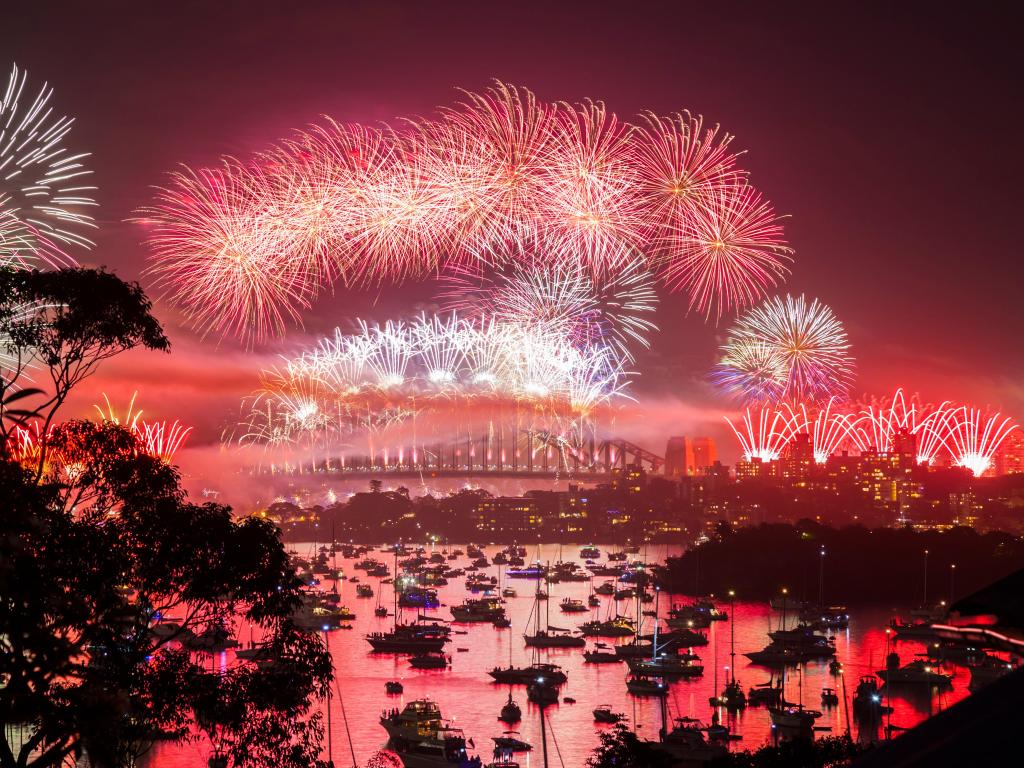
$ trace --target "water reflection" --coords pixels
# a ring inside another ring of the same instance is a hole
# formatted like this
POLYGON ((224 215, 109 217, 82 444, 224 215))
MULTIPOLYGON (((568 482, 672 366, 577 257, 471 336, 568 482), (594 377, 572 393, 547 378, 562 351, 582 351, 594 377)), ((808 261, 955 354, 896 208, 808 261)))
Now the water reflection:
MULTIPOLYGON (((393 619, 374 616, 375 598, 356 597, 356 584, 346 579, 338 584, 343 603, 357 615, 351 629, 328 633, 329 647, 335 659, 337 682, 332 700, 332 742, 335 765, 350 765, 352 751, 362 767, 384 746, 387 736, 377 720, 382 712, 420 697, 438 701, 443 714, 473 739, 479 753, 489 758, 492 738, 513 729, 538 750, 520 757, 522 765, 540 764, 540 725, 538 708, 528 702, 525 687, 492 683, 487 673, 495 666, 526 665, 535 657, 522 641, 533 606, 534 581, 510 581, 519 594, 505 603, 512 627, 499 630, 486 623, 453 625, 452 642, 445 648, 453 661, 448 669, 413 669, 407 656, 371 653, 363 635, 389 629, 393 619), (497 719, 510 694, 522 709, 522 721, 511 729, 497 719), (385 694, 386 681, 401 681, 403 694, 385 694)), ((886 725, 906 729, 966 696, 970 673, 963 667, 943 667, 953 678, 951 689, 894 688, 881 694, 894 711, 873 723, 859 723, 843 702, 851 699, 859 679, 885 667, 888 622, 896 612, 895 607, 853 608, 849 628, 835 633, 836 657, 845 669, 842 678, 830 674, 828 659, 807 662, 798 678, 790 671, 785 698, 824 712, 817 723, 820 733, 844 734, 848 718, 854 737, 863 741, 883 737, 886 725), (822 706, 821 690, 834 687, 839 695, 839 706, 822 706)), ((585 663, 580 649, 539 650, 539 660, 560 665, 569 677, 559 696, 575 698, 575 703, 560 702, 548 708, 549 748, 556 749, 566 766, 582 766, 597 743, 600 731, 614 726, 594 723, 593 709, 603 704, 626 715, 626 723, 645 738, 655 739, 661 726, 661 709, 656 699, 633 697, 626 692, 627 665, 585 663)), ((768 631, 778 627, 780 614, 763 603, 747 603, 737 594, 734 607, 719 599, 731 616, 728 622, 712 622, 708 632, 709 645, 694 649, 706 667, 702 676, 672 682, 667 700, 667 717, 689 717, 711 721, 710 698, 720 691, 731 671, 730 638, 735 635, 735 676, 744 689, 776 679, 770 669, 753 665, 741 654, 764 647, 768 631)), ((733 749, 755 748, 771 739, 771 724, 765 707, 750 706, 733 714, 720 709, 719 717, 741 740, 733 742, 733 749)), ((613 597, 601 596, 599 606, 586 613, 561 614, 557 602, 568 596, 587 602, 590 590, 586 582, 567 582, 549 586, 552 624, 569 628, 610 613, 613 597)), ((192 768, 210 752, 207 744, 157 745, 147 763, 160 768, 192 768)), ((461 603, 468 594, 460 577, 437 589, 442 606, 424 613, 450 620, 450 606, 461 603)), ((391 586, 352 568, 355 561, 338 556, 338 564, 347 577, 357 576, 390 604, 391 586)), ((922 642, 893 642, 904 664, 926 649, 922 642)), ((553 562, 559 558, 559 544, 531 548, 529 556, 553 562)), ((650 546, 646 557, 652 562, 679 551, 671 546, 650 546)), ((689 602, 689 595, 662 595, 659 599, 662 616, 670 604, 689 602)), ((233 652, 216 655, 211 663, 222 666, 233 663, 233 652)), ((620 601, 621 612, 635 616, 633 601, 620 601)), ((404 609, 401 614, 406 621, 415 619, 416 609, 404 609)), ((373 552, 370 556, 392 565, 391 556, 373 552)), ((295 547, 302 553, 313 554, 313 545, 295 547)), ((609 646, 630 640, 601 638, 609 646)), ((462 556, 453 566, 463 567, 469 560, 462 556)), ((249 630, 242 628, 238 637, 249 640, 249 630)), ((501 547, 486 547, 489 559, 501 547)), ((498 566, 490 566, 485 573, 497 576, 498 566)), ((564 556, 573 558, 578 551, 566 548, 564 556)), ((650 631, 650 618, 645 618, 644 631, 650 631)))

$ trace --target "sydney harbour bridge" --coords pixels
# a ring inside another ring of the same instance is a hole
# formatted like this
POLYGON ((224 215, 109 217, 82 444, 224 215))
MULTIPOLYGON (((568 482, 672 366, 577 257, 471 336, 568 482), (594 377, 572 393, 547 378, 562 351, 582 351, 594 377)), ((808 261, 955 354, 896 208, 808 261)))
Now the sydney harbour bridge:
POLYGON ((299 463, 262 468, 263 473, 304 474, 330 474, 342 477, 407 476, 457 477, 498 476, 513 478, 569 477, 584 480, 600 480, 610 477, 614 469, 638 466, 652 473, 660 473, 665 459, 627 440, 615 438, 601 439, 593 438, 574 444, 553 433, 520 429, 514 436, 499 433, 458 440, 381 448, 371 453, 350 453, 299 463))

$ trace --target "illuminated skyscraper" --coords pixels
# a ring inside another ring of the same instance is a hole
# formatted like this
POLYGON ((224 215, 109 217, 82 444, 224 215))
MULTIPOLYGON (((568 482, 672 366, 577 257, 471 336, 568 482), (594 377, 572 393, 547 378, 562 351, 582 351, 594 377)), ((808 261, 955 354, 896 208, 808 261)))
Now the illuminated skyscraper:
POLYGON ((709 437, 672 437, 668 440, 665 456, 665 476, 677 478, 702 474, 705 469, 714 465, 717 458, 717 452, 714 440, 709 437))

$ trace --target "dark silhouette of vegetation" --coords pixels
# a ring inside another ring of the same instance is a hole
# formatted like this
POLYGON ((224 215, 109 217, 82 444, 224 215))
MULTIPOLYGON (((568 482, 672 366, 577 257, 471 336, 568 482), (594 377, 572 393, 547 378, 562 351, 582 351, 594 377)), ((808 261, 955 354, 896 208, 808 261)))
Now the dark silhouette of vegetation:
MULTIPOLYGON (((706 764, 711 768, 818 768, 847 765, 865 749, 846 736, 809 740, 786 741, 776 745, 766 745, 757 749, 731 752, 706 764)), ((672 768, 695 763, 671 756, 661 749, 659 743, 644 741, 622 725, 600 734, 601 742, 587 762, 588 768, 672 768)))
POLYGON ((43 450, 30 458, 9 451, 10 419, 5 411, 0 436, 0 674, 0 768, 47 768, 85 757, 97 768, 131 766, 158 739, 184 740, 205 731, 218 753, 235 766, 317 766, 323 727, 311 704, 326 694, 331 678, 330 658, 320 638, 297 631, 291 621, 301 589, 274 525, 261 519, 235 520, 225 505, 191 503, 180 488, 177 471, 145 453, 133 433, 115 424, 53 420, 69 392, 104 359, 135 346, 166 350, 166 340, 140 289, 96 270, 69 270, 56 273, 0 273, 0 322, 15 369, 3 373, 6 394, 31 360, 36 380, 48 377, 51 390, 38 394, 44 400, 24 418, 38 419, 43 450), (245 663, 212 672, 189 647, 198 638, 230 628, 239 617, 260 629, 274 662, 260 665, 245 663), (13 306, 27 303, 41 307, 33 320, 25 321, 13 306))
POLYGON ((967 527, 919 532, 909 528, 866 528, 855 526, 836 529, 803 519, 795 525, 771 524, 743 528, 719 527, 714 538, 676 558, 669 558, 661 577, 664 585, 676 591, 724 594, 730 588, 746 599, 767 600, 785 587, 794 599, 817 601, 824 546, 824 600, 835 604, 872 603, 919 604, 924 596, 924 551, 928 549, 929 601, 949 600, 951 564, 956 564, 953 588, 960 597, 1024 566, 1024 540, 1001 531, 981 534, 967 527))

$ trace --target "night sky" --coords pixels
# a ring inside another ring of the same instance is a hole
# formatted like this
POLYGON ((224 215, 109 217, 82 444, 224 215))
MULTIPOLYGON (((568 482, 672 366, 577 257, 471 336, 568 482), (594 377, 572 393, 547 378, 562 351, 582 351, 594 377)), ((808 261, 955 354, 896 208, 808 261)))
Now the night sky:
MULTIPOLYGON (((939 4, 834 4, 635 2, 456 3, 246 2, 8 2, 0 13, 0 63, 14 61, 55 86, 57 109, 78 117, 71 145, 91 153, 100 204, 96 250, 75 254, 85 264, 105 264, 127 279, 139 279, 147 256, 141 228, 126 221, 175 164, 208 165, 224 153, 244 157, 326 114, 340 120, 373 122, 430 113, 455 99, 455 87, 483 90, 493 77, 530 88, 543 100, 601 99, 625 120, 646 109, 664 113, 686 108, 733 133, 753 182, 788 217, 785 232, 797 258, 785 290, 806 293, 832 306, 846 325, 858 363, 857 392, 886 393, 901 384, 929 399, 960 399, 1000 408, 1024 419, 1024 269, 1018 232, 1022 201, 1022 56, 1016 20, 976 7, 939 12, 939 4)), ((148 415, 179 417, 196 424, 195 445, 217 442, 219 427, 251 388, 260 362, 357 315, 383 320, 430 301, 430 286, 405 286, 352 296, 327 296, 306 318, 306 330, 248 355, 230 340, 201 342, 158 302, 175 350, 170 356, 134 353, 107 365, 72 407, 82 415, 101 389, 124 401, 136 387, 148 415)), ((663 436, 711 430, 723 440, 718 409, 729 406, 704 383, 727 322, 716 328, 685 314, 684 300, 664 299, 657 320, 662 330, 638 365, 644 376, 634 390, 651 415, 664 408, 648 447, 660 452, 663 436)))

